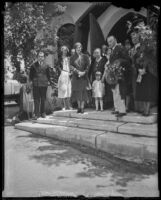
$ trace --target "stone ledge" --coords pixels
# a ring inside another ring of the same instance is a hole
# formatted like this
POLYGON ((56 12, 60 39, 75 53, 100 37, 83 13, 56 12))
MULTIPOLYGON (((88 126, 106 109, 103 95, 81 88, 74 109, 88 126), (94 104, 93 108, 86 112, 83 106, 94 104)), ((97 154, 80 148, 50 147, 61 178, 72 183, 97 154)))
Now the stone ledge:
POLYGON ((108 131, 117 132, 119 126, 125 123, 120 122, 108 121, 101 121, 91 120, 75 118, 54 117, 52 118, 39 118, 37 121, 38 123, 51 124, 64 126, 73 127, 89 129, 94 130, 104 131, 108 131))
POLYGON ((78 128, 96 130, 100 131, 113 132, 123 134, 134 135, 136 136, 157 137, 157 124, 145 124, 131 123, 117 122, 111 121, 91 120, 75 118, 71 118, 59 117, 48 116, 47 118, 40 118, 36 121, 39 123, 48 124, 65 126, 69 127, 73 127, 78 128))
POLYGON ((46 132, 46 136, 49 137, 58 139, 70 142, 74 142, 74 143, 83 145, 95 148, 95 143, 96 143, 95 139, 97 135, 103 134, 103 132, 99 131, 87 130, 75 128, 62 126, 54 126, 53 124, 53 127, 47 129, 46 132))
POLYGON ((157 122, 157 114, 153 114, 149 116, 145 117, 137 113, 129 113, 125 116, 118 118, 114 115, 110 113, 112 112, 108 110, 106 110, 103 112, 101 112, 85 110, 86 112, 86 113, 82 115, 83 114, 77 114, 75 109, 70 111, 58 111, 54 112, 53 116, 60 117, 76 118, 83 119, 99 120, 108 121, 113 121, 126 122, 137 123, 148 124, 152 124, 157 122))
POLYGON ((134 161, 141 160, 139 161, 146 159, 153 160, 157 161, 157 139, 151 138, 143 138, 145 137, 136 138, 132 136, 128 135, 124 135, 116 134, 108 132, 97 137, 96 146, 97 149, 110 153, 115 156, 129 160, 134 161))
POLYGON ((118 132, 120 133, 124 133, 136 135, 142 136, 153 137, 157 137, 157 124, 146 124, 130 123, 126 123, 128 124, 124 124, 119 127, 118 128, 118 132))
POLYGON ((25 123, 20 123, 15 125, 15 128, 33 133, 33 134, 37 134, 55 139, 59 139, 59 140, 71 142, 100 150, 108 153, 120 158, 130 161, 141 162, 146 159, 148 160, 157 161, 157 138, 135 137, 131 135, 117 134, 117 133, 98 131, 94 130, 82 129, 70 127, 51 125, 34 123, 30 122, 23 122, 25 123))
POLYGON ((127 114, 127 115, 117 119, 119 121, 133 123, 148 124, 152 124, 157 122, 157 115, 155 114, 151 115, 146 117, 147 116, 141 116, 140 114, 136 113, 131 113, 127 114))
POLYGON ((24 123, 19 123, 15 125, 15 128, 21 130, 30 132, 36 134, 44 136, 46 136, 46 129, 50 127, 51 125, 40 124, 29 122, 22 122, 24 123))

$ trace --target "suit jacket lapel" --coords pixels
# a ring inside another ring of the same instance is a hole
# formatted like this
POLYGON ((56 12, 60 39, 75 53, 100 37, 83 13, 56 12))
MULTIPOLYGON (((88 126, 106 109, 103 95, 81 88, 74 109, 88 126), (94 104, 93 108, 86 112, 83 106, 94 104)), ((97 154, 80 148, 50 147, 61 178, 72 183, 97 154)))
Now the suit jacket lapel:
POLYGON ((114 60, 113 59, 115 56, 117 49, 117 44, 114 49, 113 48, 110 56, 110 60, 114 60))
POLYGON ((38 61, 34 63, 33 67, 35 71, 36 73, 37 71, 37 70, 39 66, 39 65, 38 61))

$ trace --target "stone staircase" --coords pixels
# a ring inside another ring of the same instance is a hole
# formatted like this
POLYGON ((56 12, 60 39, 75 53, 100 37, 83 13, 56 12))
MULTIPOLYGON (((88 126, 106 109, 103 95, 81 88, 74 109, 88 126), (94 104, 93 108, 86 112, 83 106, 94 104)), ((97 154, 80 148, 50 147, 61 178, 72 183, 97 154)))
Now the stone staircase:
POLYGON ((136 113, 130 113, 125 116, 118 118, 109 111, 100 112, 89 110, 86 111, 85 114, 77 114, 76 110, 73 110, 69 111, 58 111, 54 112, 54 114, 50 116, 47 116, 47 118, 40 118, 36 121, 39 123, 58 125, 63 126, 79 128, 86 129, 102 131, 124 134, 132 135, 150 137, 157 137, 157 115, 153 114, 147 117, 142 116, 136 113))
POLYGON ((144 160, 153 160, 157 161, 157 114, 153 112, 150 116, 146 117, 140 115, 136 113, 129 113, 125 116, 118 118, 114 115, 109 110, 102 112, 92 110, 88 110, 83 114, 78 114, 75 109, 70 111, 57 111, 50 115, 45 118, 40 118, 36 121, 25 123, 16 124, 16 128, 29 131, 33 133, 41 134, 41 135, 79 144, 89 146, 96 149, 109 153, 117 157, 125 159, 132 161, 141 162, 144 160))

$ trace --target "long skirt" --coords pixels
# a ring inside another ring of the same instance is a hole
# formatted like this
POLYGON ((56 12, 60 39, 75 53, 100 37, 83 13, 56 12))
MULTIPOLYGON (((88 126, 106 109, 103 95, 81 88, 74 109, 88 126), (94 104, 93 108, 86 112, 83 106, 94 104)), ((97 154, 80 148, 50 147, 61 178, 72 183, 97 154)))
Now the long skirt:
POLYGON ((157 80, 152 74, 148 73, 146 73, 142 78, 142 79, 141 83, 136 83, 136 93, 135 100, 138 101, 149 102, 153 102, 157 101, 157 80))
POLYGON ((58 98, 70 98, 71 96, 71 81, 69 75, 69 73, 64 71, 62 71, 60 77, 59 75, 58 84, 58 98))
POLYGON ((24 84, 23 89, 23 111, 25 111, 29 113, 33 113, 34 111, 34 107, 33 92, 32 91, 29 93, 26 92, 26 87, 24 84))
POLYGON ((72 93, 71 98, 73 102, 78 101, 89 101, 89 98, 87 89, 88 85, 88 81, 86 77, 84 77, 78 78, 77 76, 73 75, 72 80, 72 93))

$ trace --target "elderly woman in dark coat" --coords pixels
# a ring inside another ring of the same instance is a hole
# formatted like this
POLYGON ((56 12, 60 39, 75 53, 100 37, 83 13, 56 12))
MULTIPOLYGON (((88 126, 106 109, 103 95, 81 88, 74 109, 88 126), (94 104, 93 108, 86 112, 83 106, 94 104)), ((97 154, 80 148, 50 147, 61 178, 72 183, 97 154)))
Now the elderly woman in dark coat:
POLYGON ((78 105, 78 108, 77 113, 84 113, 84 105, 85 101, 88 101, 88 97, 87 88, 89 83, 88 80, 88 72, 90 64, 90 61, 88 56, 82 53, 82 47, 81 43, 76 43, 75 46, 76 53, 70 58, 70 65, 72 72, 73 70, 72 81, 72 95, 71 97, 72 101, 77 101, 78 105))
POLYGON ((150 113, 150 108, 151 104, 157 101, 157 89, 158 85, 157 80, 157 74, 155 71, 157 65, 156 65, 155 61, 156 59, 154 58, 155 52, 149 47, 144 50, 144 52, 141 46, 139 35, 137 32, 132 32, 131 36, 134 44, 134 47, 131 52, 133 63, 134 72, 133 75, 134 94, 135 102, 135 111, 141 113, 145 116, 148 116, 150 113))

